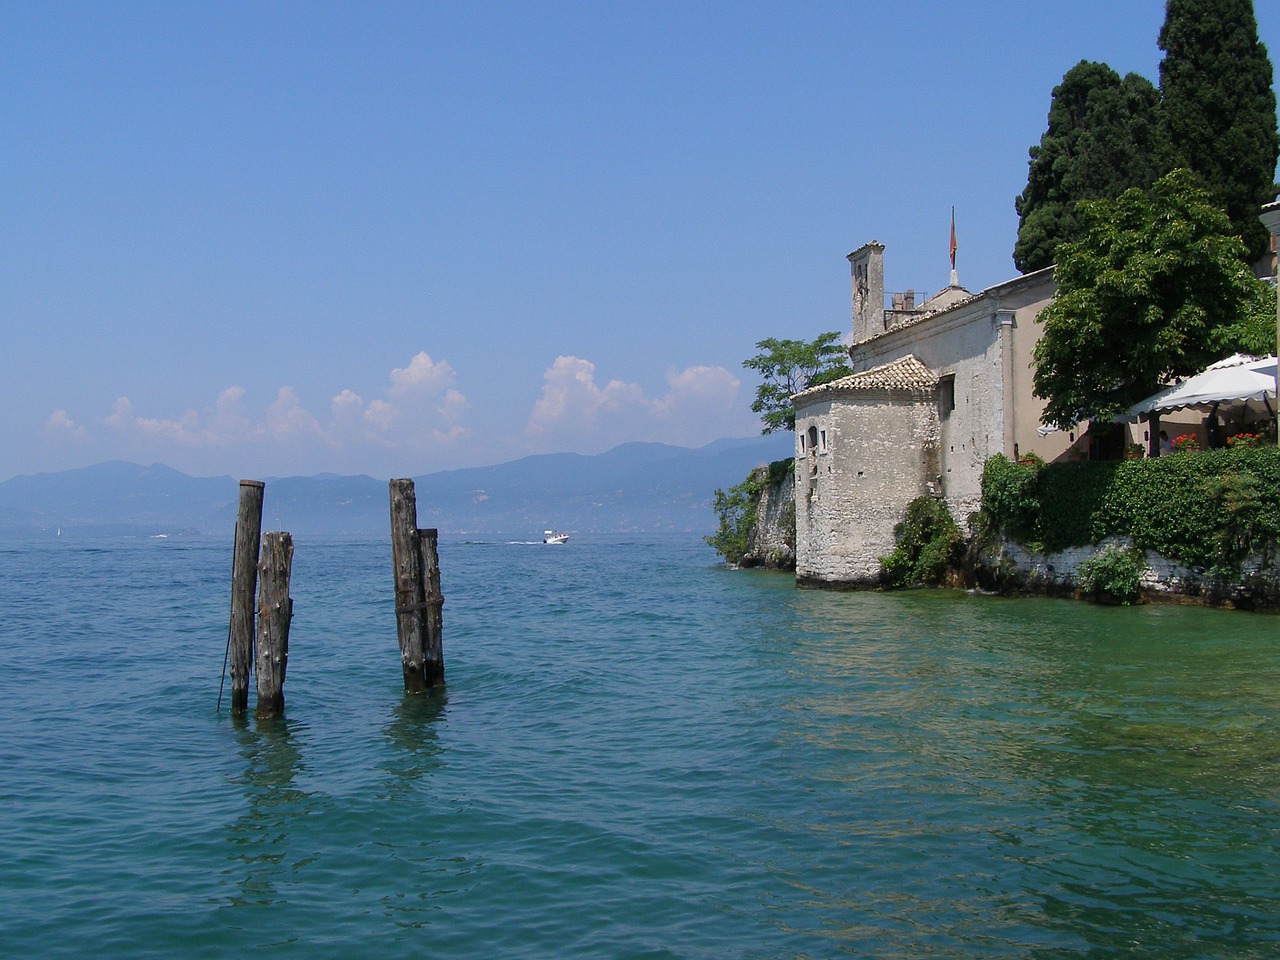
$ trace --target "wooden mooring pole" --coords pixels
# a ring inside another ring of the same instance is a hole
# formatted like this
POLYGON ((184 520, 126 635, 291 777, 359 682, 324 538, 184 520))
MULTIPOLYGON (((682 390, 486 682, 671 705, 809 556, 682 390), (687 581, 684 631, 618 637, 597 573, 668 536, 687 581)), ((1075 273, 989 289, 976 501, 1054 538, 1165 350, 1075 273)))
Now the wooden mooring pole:
POLYGON ((254 480, 240 480, 239 501, 233 549, 231 604, 228 644, 228 658, 232 680, 231 701, 231 714, 245 714, 248 703, 248 687, 254 639, 254 605, 257 580, 259 548, 264 491, 264 483, 254 480))
POLYGON ((442 620, 443 597, 441 587, 438 551, 438 532, 435 528, 417 529, 417 542, 421 575, 423 582, 425 607, 423 611, 424 629, 423 648, 425 670, 429 687, 443 683, 442 620))
POLYGON ((444 682, 441 630, 443 600, 440 585, 436 529, 417 529, 416 498, 412 479, 392 479, 389 484, 392 553, 398 638, 406 694, 423 693, 444 682))
POLYGON ((292 601, 289 595, 289 584, 293 546, 291 535, 287 532, 270 532, 262 536, 262 554, 259 566, 257 641, 255 655, 256 693, 255 717, 260 719, 281 715, 284 708, 283 686, 287 666, 289 629, 292 615, 292 601))

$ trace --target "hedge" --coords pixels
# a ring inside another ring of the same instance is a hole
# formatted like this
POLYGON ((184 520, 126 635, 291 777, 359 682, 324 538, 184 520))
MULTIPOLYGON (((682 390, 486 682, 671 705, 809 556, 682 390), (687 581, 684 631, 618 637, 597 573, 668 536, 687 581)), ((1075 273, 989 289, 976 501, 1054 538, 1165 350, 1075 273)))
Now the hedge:
POLYGON ((1153 550, 1185 566, 1238 574, 1241 560, 1252 551, 1273 549, 1280 540, 1280 452, 1274 447, 1177 453, 1156 458, 1118 461, 1019 465, 998 454, 987 461, 982 478, 982 512, 988 525, 1030 546, 1052 552, 1068 547, 1094 544, 1111 535, 1126 535, 1137 548, 1153 550))

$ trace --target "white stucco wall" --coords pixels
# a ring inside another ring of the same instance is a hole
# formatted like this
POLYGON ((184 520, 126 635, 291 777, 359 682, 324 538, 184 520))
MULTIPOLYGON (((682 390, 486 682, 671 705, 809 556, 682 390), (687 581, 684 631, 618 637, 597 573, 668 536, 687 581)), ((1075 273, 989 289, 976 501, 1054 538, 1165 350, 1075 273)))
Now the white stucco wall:
POLYGON ((939 463, 944 495, 953 516, 961 525, 980 504, 982 467, 991 455, 1034 452, 1053 461, 1068 445, 1065 435, 1040 436, 1035 432, 1044 403, 1031 395, 1030 353, 1040 333, 1035 317, 1052 296, 1054 286, 1051 271, 997 286, 944 312, 855 345, 850 358, 855 372, 868 370, 910 354, 918 357, 939 379, 954 378, 955 410, 939 419, 939 463))

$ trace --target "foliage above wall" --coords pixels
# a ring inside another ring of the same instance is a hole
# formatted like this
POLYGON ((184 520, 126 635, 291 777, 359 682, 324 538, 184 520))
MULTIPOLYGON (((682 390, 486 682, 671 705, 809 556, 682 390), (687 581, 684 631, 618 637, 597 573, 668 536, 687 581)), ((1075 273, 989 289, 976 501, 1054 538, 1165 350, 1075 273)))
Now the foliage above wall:
POLYGON ((1153 550, 1181 564, 1227 576, 1238 574, 1241 560, 1251 552, 1272 550, 1280 541, 1280 454, 1274 446, 1173 454, 1153 459, 1020 466, 999 455, 987 460, 982 479, 982 515, 986 523, 1018 541, 1049 552, 1096 543, 1111 535, 1128 536, 1136 548, 1153 550))
POLYGON ((1158 93, 1149 81, 1133 73, 1121 79, 1108 65, 1084 60, 1068 70, 1052 93, 1046 132, 1030 152, 1027 185, 1015 202, 1020 221, 1013 261, 1023 273, 1058 262, 1060 245, 1081 238, 1075 207, 1081 200, 1114 199, 1130 188, 1147 189, 1159 176, 1181 166, 1191 171, 1214 205, 1227 213, 1230 234, 1244 239, 1239 255, 1250 264, 1265 255, 1269 238, 1257 215, 1259 207, 1275 197, 1274 173, 1280 153, 1272 65, 1258 36, 1253 0, 1168 0, 1158 43, 1163 52, 1158 93))
POLYGON ((1079 200, 1113 198, 1133 187, 1146 188, 1161 174, 1157 109, 1160 95, 1150 81, 1132 72, 1123 79, 1107 65, 1083 60, 1065 73, 1059 86, 1053 89, 1046 130, 1038 146, 1031 147, 1027 186, 1014 203, 1020 219, 1013 257, 1016 267, 1024 274, 1054 264, 1059 244, 1080 238, 1074 207, 1079 200))
POLYGON ((744 367, 755 370, 761 374, 763 381, 758 387, 751 411, 762 414, 763 434, 782 429, 795 430, 795 413, 790 401, 791 396, 807 388, 829 382, 850 373, 845 348, 839 344, 840 332, 821 333, 814 341, 768 338, 757 343, 758 354, 743 362, 744 367))
POLYGON ((1258 208, 1275 197, 1274 177, 1280 149, 1272 66, 1265 46, 1259 41, 1253 0, 1168 0, 1158 44, 1165 54, 1160 66, 1161 121, 1170 155, 1167 167, 1182 166, 1190 169, 1232 221, 1232 233, 1243 237, 1250 263, 1267 252, 1269 235, 1258 219, 1258 208))

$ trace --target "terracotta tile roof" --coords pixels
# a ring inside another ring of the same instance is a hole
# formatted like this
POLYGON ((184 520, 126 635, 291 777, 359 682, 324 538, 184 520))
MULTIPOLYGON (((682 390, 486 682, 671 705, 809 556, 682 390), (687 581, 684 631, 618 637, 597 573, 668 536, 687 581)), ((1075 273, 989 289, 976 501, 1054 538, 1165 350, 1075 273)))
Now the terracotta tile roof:
POLYGON ((810 388, 795 395, 793 399, 806 398, 830 391, 865 390, 891 390, 913 392, 930 391, 939 383, 937 378, 915 355, 909 355, 860 373, 853 374, 831 382, 810 388))

